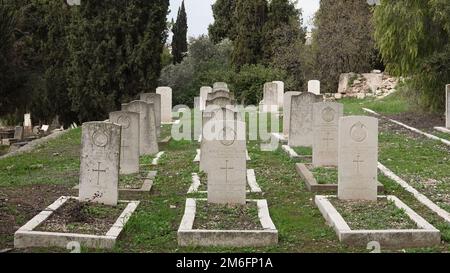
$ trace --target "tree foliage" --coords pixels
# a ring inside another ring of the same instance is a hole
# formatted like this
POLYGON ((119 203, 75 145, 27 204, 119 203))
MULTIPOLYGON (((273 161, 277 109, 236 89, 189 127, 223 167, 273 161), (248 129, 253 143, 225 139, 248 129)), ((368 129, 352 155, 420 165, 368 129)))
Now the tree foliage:
POLYGON ((408 85, 411 93, 408 97, 413 99, 425 109, 433 111, 444 108, 444 86, 450 82, 450 46, 449 42, 450 32, 450 6, 446 0, 428 0, 424 1, 416 0, 399 0, 397 1, 382 1, 381 5, 376 8, 374 16, 375 26, 375 37, 383 59, 387 66, 387 70, 394 75, 409 77, 408 85))
POLYGON ((213 13, 214 19, 214 23, 208 27, 208 31, 210 39, 215 43, 218 43, 223 40, 226 39, 234 40, 236 35, 235 22, 233 19, 235 13, 237 0, 217 0, 212 6, 213 13))
POLYGON ((173 26, 172 33, 173 31, 172 46, 173 63, 176 64, 181 62, 186 54, 188 50, 187 33, 188 28, 187 23, 187 16, 184 1, 183 1, 181 6, 179 10, 178 9, 177 19, 173 26))
POLYGON ((321 0, 320 8, 316 15, 315 21, 316 29, 313 40, 316 44, 316 58, 317 70, 320 72, 323 92, 336 92, 338 85, 339 77, 341 73, 355 72, 359 73, 368 72, 375 68, 373 63, 375 51, 375 43, 373 37, 372 11, 366 0, 349 0, 345 1, 321 0))

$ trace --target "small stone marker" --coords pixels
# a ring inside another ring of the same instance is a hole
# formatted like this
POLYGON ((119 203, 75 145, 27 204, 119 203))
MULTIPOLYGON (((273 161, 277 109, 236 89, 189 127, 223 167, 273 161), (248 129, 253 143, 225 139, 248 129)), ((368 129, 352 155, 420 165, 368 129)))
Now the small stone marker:
POLYGON ((290 114, 291 114, 291 99, 293 95, 299 95, 302 93, 300 92, 286 92, 285 94, 284 92, 283 107, 283 135, 287 137, 289 136, 290 114))
POLYGON ((285 85, 283 81, 274 81, 273 84, 274 82, 277 86, 277 96, 278 106, 279 108, 283 107, 284 89, 285 85))
POLYGON ((154 105, 155 119, 157 134, 158 137, 160 137, 161 127, 161 96, 160 94, 152 93, 144 93, 140 95, 140 100, 144 101, 148 103, 153 103, 154 105))
POLYGON ((447 85, 446 86, 446 128, 450 129, 450 84, 449 84, 447 85))
POLYGON ((308 81, 308 92, 312 93, 316 95, 320 95, 321 94, 320 87, 320 81, 316 80, 310 80, 312 81, 308 81))
POLYGON ((139 144, 139 139, 140 135, 139 132, 140 114, 138 113, 126 111, 118 111, 110 113, 109 118, 111 122, 117 124, 121 125, 121 140, 120 163, 120 174, 133 174, 139 172, 139 161, 140 157, 139 144))
POLYGON ((156 129, 154 125, 155 123, 154 107, 153 104, 146 103, 145 101, 134 101, 127 104, 122 104, 122 110, 125 111, 135 112, 140 114, 140 120, 139 124, 140 130, 139 143, 140 155, 153 155, 159 152, 157 140, 156 129))
POLYGON ((377 182, 378 142, 378 119, 372 117, 358 116, 342 117, 339 122, 338 159, 338 198, 344 200, 362 200, 377 201, 377 182))
POLYGON ((158 87, 156 91, 156 93, 161 95, 161 121, 164 123, 171 123, 172 121, 172 89, 169 87, 158 87))
POLYGON ((103 122, 89 122, 82 125, 82 143, 81 154, 80 177, 80 184, 79 193, 80 201, 85 202, 91 202, 114 206, 117 205, 118 197, 119 164, 121 139, 121 126, 116 124, 103 122))
POLYGON ((322 102, 313 104, 313 163, 314 167, 331 166, 338 166, 338 131, 339 121, 343 114, 343 105, 339 103, 327 102, 322 102))
POLYGON ((212 92, 212 88, 208 86, 205 86, 200 88, 200 111, 204 111, 206 107, 206 102, 208 94, 212 92))
POLYGON ((246 204, 246 177, 247 173, 246 162, 246 150, 245 127, 245 122, 235 120, 220 120, 216 121, 217 130, 218 134, 215 140, 210 140, 210 145, 209 150, 211 163, 207 171, 208 179, 208 202, 218 204, 246 204))
POLYGON ((24 128, 21 126, 16 126, 15 129, 14 135, 14 139, 19 140, 23 140, 24 136, 24 128))
POLYGON ((201 98, 199 97, 194 97, 194 109, 198 109, 199 110, 201 106, 201 102, 200 104, 201 98))
POLYGON ((269 83, 265 83, 263 89, 264 87, 263 94, 264 98, 263 99, 264 104, 263 105, 263 112, 277 112, 279 108, 278 95, 278 85, 275 83, 271 82, 269 83))
POLYGON ((293 95, 291 98, 291 109, 289 130, 289 134, 288 145, 292 147, 311 147, 313 142, 312 124, 313 120, 313 113, 312 108, 314 103, 323 101, 323 96, 318 96, 311 93, 303 93, 299 95, 293 95))

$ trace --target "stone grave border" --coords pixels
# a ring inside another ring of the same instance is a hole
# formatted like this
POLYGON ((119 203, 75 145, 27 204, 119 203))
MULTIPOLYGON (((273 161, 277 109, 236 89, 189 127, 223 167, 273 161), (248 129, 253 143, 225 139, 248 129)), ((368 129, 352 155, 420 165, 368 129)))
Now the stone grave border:
POLYGON ((287 153, 290 158, 293 159, 312 159, 312 155, 299 155, 293 148, 288 145, 282 145, 282 150, 286 153, 287 153))
MULTIPOLYGON (((196 156, 194 158, 193 162, 197 162, 196 163, 200 162, 201 151, 200 149, 196 149, 196 156)), ((248 150, 246 150, 246 159, 247 161, 251 161, 251 159, 249 155, 248 150)))
POLYGON ((283 135, 283 133, 271 133, 271 136, 278 140, 279 142, 283 144, 287 144, 288 140, 286 136, 283 135))
MULTIPOLYGON (((336 192, 337 194, 338 188, 338 184, 319 184, 315 178, 313 174, 308 167, 312 167, 314 165, 310 164, 300 163, 296 163, 296 170, 298 174, 302 177, 305 183, 307 190, 311 192, 336 192)), ((384 185, 379 182, 378 183, 378 187, 377 185, 378 193, 383 192, 384 192, 384 185)))
POLYGON ((385 166, 378 161, 378 169, 385 175, 392 180, 398 184, 404 189, 413 195, 415 199, 438 215, 438 216, 442 218, 448 223, 450 223, 450 213, 445 210, 441 208, 427 197, 415 189, 385 166))
POLYGON ((434 127, 434 129, 443 133, 445 133, 450 134, 450 130, 449 128, 441 127, 434 127))
POLYGON ((196 212, 196 201, 206 201, 206 199, 198 199, 188 198, 186 201, 186 205, 185 212, 177 233, 178 241, 178 246, 207 246, 230 247, 260 247, 276 245, 278 244, 278 231, 273 223, 269 213, 267 200, 263 199, 259 200, 247 200, 247 202, 256 202, 258 207, 258 214, 263 230, 194 230, 193 228, 196 212))
POLYGON ((139 204, 139 201, 119 201, 119 203, 128 203, 127 206, 113 225, 105 235, 94 235, 71 233, 47 232, 35 231, 34 229, 46 220, 59 208, 67 201, 71 199, 79 200, 78 197, 62 196, 57 200, 29 221, 14 233, 14 247, 17 248, 40 247, 57 247, 66 248, 67 244, 72 241, 78 242, 83 246, 90 248, 107 249, 113 248, 118 237, 129 219, 139 204))
MULTIPOLYGON (((262 193, 262 191, 259 185, 256 180, 256 177, 254 169, 247 169, 247 175, 246 173, 247 180, 247 184, 250 188, 250 191, 247 190, 247 193, 262 193)), ((188 194, 200 193, 201 194, 207 194, 207 191, 198 191, 198 189, 201 185, 201 182, 199 177, 197 173, 192 173, 192 183, 187 193, 188 194)))
POLYGON ((362 108, 364 111, 379 117, 381 117, 391 122, 401 126, 409 130, 425 136, 430 139, 437 140, 449 146, 450 146, 450 141, 445 139, 440 138, 436 136, 422 131, 413 127, 407 125, 398 121, 391 119, 379 114, 376 112, 370 109, 366 108, 362 108))
POLYGON ((376 230, 351 230, 346 221, 331 203, 328 198, 337 196, 331 196, 317 195, 315 198, 315 203, 328 223, 335 231, 341 243, 352 246, 365 246, 372 241, 376 241, 380 243, 382 247, 387 248, 420 247, 428 247, 440 245, 441 239, 440 231, 415 212, 399 199, 393 195, 385 196, 377 196, 380 198, 386 198, 394 202, 397 207, 404 210, 408 216, 418 227, 417 229, 410 229, 400 230, 396 229, 376 230))
MULTIPOLYGON (((154 178, 157 176, 157 171, 149 171, 149 172, 146 178, 145 177, 142 185, 141 188, 137 189, 124 189, 118 188, 119 192, 150 192, 152 188, 154 182, 154 178)), ((79 190, 79 185, 77 185, 72 188, 74 190, 79 190)))

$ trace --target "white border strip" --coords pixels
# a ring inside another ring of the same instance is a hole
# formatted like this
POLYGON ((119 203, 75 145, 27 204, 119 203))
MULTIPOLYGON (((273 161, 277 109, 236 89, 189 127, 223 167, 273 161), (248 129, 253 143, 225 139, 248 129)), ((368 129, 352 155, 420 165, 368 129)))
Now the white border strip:
POLYGON ((158 165, 158 163, 160 159, 165 153, 166 152, 162 151, 158 153, 154 159, 153 158, 152 165, 154 166, 158 165))
POLYGON ((449 128, 441 127, 434 127, 434 129, 443 133, 445 133, 450 134, 450 130, 449 128))
POLYGON ((450 223, 450 215, 448 212, 441 208, 425 196, 412 187, 405 181, 399 177, 394 173, 378 161, 378 169, 385 175, 396 182, 398 184, 407 191, 409 192, 421 203, 437 214, 442 218, 449 223, 450 223))
POLYGON ((420 130, 407 125, 395 120, 387 118, 381 115, 370 109, 366 108, 362 108, 363 110, 367 112, 386 119, 409 130, 410 130, 419 134, 421 134, 431 139, 440 141, 445 144, 449 146, 450 146, 450 141, 443 139, 428 133, 424 132, 420 130))

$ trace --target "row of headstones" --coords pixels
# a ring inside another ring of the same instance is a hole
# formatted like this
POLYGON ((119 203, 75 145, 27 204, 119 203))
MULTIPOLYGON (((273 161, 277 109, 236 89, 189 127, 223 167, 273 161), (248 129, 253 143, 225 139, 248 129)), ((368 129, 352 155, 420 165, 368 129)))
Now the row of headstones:
POLYGON ((331 102, 323 102, 323 97, 308 93, 287 92, 285 96, 285 109, 284 119, 285 123, 284 132, 289 136, 288 141, 290 147, 312 147, 312 159, 314 167, 338 167, 338 196, 342 199, 371 200, 377 200, 378 127, 378 119, 364 116, 354 116, 344 117, 344 108, 342 104, 331 102))
MULTIPOLYGON (((284 90, 285 88, 284 82, 280 81, 275 81, 273 82, 265 83, 263 89, 263 99, 260 104, 260 108, 262 112, 278 112, 279 108, 284 108, 285 106, 284 100, 285 92, 284 90)), ((308 93, 316 95, 321 95, 320 86, 320 81, 316 80, 308 81, 308 93)))
POLYGON ((110 113, 109 120, 102 122, 87 122, 82 124, 82 141, 79 196, 81 201, 99 203, 117 206, 118 198, 118 192, 119 174, 130 174, 139 173, 140 167, 140 155, 153 155, 159 152, 158 143, 158 138, 160 134, 161 122, 168 119, 169 113, 165 113, 170 105, 170 118, 171 116, 171 90, 167 88, 158 88, 156 93, 147 93, 141 94, 140 100, 121 105, 123 110, 110 113))

